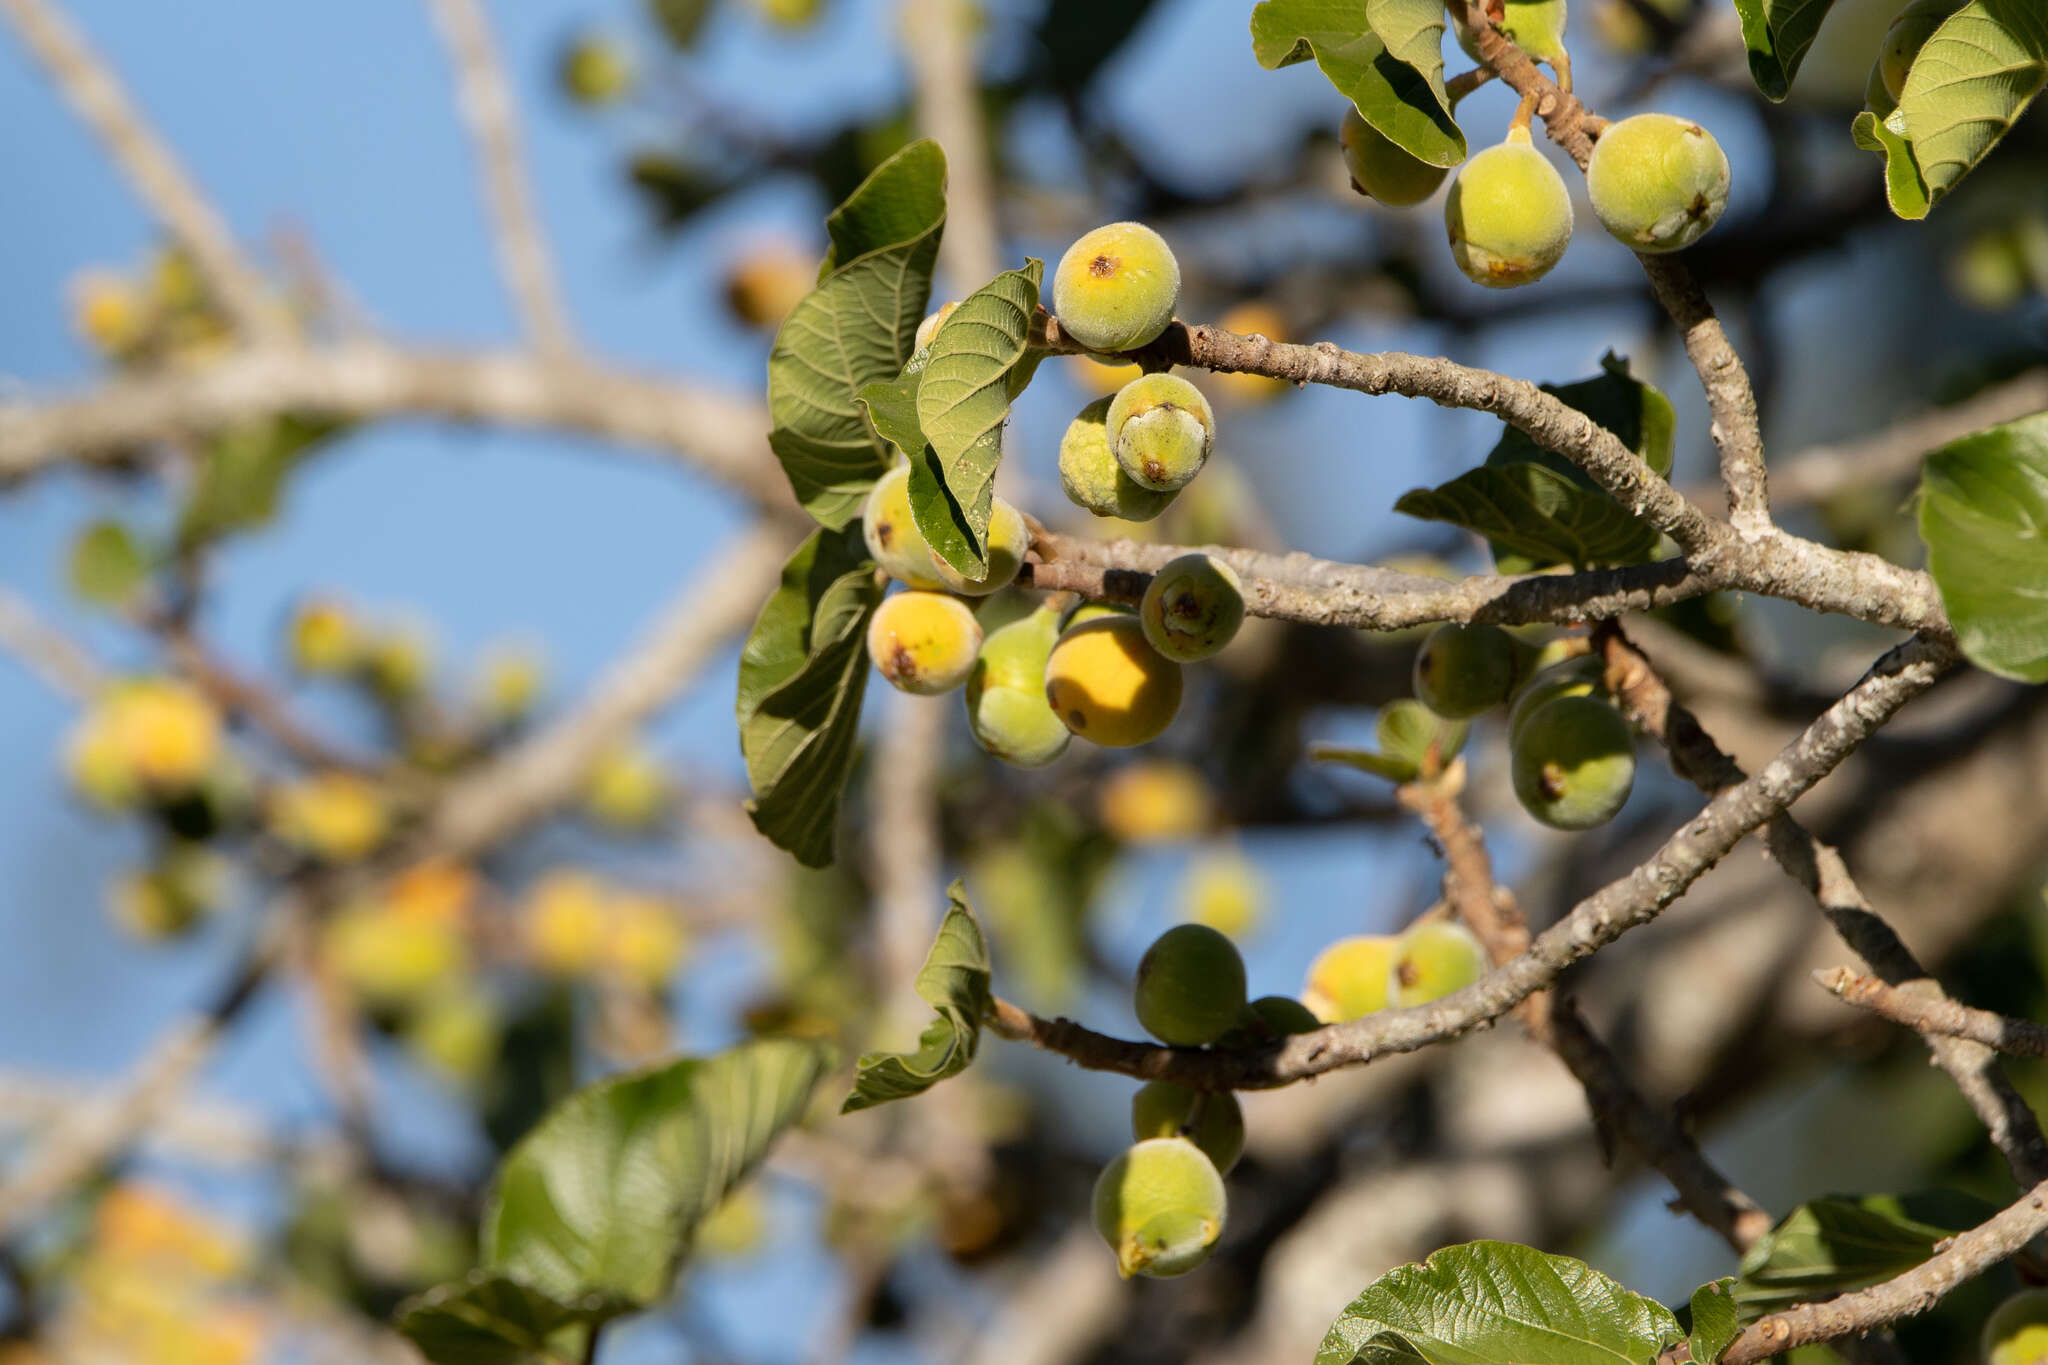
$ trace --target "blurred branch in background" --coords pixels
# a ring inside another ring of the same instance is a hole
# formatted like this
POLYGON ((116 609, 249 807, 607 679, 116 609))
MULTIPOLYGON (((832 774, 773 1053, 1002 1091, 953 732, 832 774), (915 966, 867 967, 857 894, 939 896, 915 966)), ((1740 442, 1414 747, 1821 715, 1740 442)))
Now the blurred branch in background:
POLYGON ((530 343, 544 355, 568 355, 575 349, 572 331, 560 293, 520 148, 513 95, 480 0, 427 0, 427 6, 446 46, 454 71, 457 103, 474 146, 496 235, 496 245, 506 283, 530 343))
POLYGON ((289 337, 291 329, 280 305, 236 244, 224 220, 191 181, 171 149, 133 105, 119 80, 94 52, 63 13, 47 0, 5 0, 5 13, 20 36, 85 123, 98 136, 151 213, 188 252, 229 313, 253 342, 278 343, 289 337))

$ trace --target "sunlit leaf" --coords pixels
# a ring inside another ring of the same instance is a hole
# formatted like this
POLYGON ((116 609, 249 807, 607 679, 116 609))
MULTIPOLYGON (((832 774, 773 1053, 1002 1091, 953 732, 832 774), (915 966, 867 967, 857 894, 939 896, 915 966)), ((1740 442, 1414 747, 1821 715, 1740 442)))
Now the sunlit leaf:
POLYGON ((142 586, 149 572, 148 554, 123 523, 109 519, 92 522, 72 541, 67 566, 71 590, 84 600, 100 606, 118 608, 126 604, 142 586))
MULTIPOLYGON (((946 490, 950 505, 936 510, 940 536, 925 533, 933 549, 964 575, 974 578, 986 572, 986 540, 992 505, 994 478, 1001 454, 1001 433, 1012 396, 1008 380, 1025 358, 1032 317, 1038 305, 1043 264, 1034 258, 1021 270, 1005 272, 961 302, 935 333, 915 396, 918 423, 933 458, 930 467, 946 490), (957 526, 964 531, 964 545, 946 532, 957 526)), ((913 490, 913 513, 923 531, 927 518, 916 513, 920 503, 913 490)))
POLYGON ((1852 130, 1859 145, 1885 155, 1888 198, 1896 214, 1909 220, 1922 217, 1988 154, 2048 81, 2048 10, 2034 0, 1969 0, 1935 30, 1914 58, 1894 110, 1859 113, 1852 130))
POLYGON ((1964 437, 1930 454, 1923 468, 1919 514, 1920 535, 1928 548, 1928 564, 1965 655, 1980 668, 2032 684, 2048 680, 2048 411, 1964 437))
POLYGON ((990 964, 983 935, 967 901, 962 884, 956 880, 948 890, 949 907, 914 986, 920 997, 933 1006, 938 1015, 923 1033, 914 1053, 869 1053, 858 1059, 855 1086, 841 1108, 845 1113, 916 1095, 965 1069, 976 1055, 981 1022, 990 1006, 990 964))
POLYGON ((565 1304, 599 1294, 626 1305, 645 1306, 664 1295, 696 1226, 751 1172, 778 1134, 800 1117, 812 1091, 830 1064, 829 1053, 813 1043, 765 1038, 707 1058, 688 1058, 596 1082, 555 1107, 505 1158, 485 1211, 480 1238, 484 1264, 565 1304))
POLYGON ((502 1272, 477 1270, 464 1279, 435 1287, 404 1302, 394 1313, 395 1325, 433 1365, 544 1365, 581 1356, 589 1328, 629 1310, 631 1306, 604 1294, 591 1294, 564 1303, 502 1272))
POLYGON ((882 594, 858 527, 813 533, 794 553, 750 633, 741 655, 737 703, 740 739, 753 795, 748 811, 761 832, 808 866, 823 866, 833 858, 839 801, 854 758, 859 713, 868 677, 865 628, 882 594))
POLYGON ((1773 101, 1785 100, 1798 69, 1835 0, 1735 0, 1753 79, 1761 91, 1773 101))
POLYGON ((1444 30, 1444 6, 1438 0, 1310 0, 1264 0, 1253 9, 1251 27, 1255 57, 1270 70, 1312 58, 1337 90, 1354 104, 1367 123, 1412 154, 1432 165, 1448 167, 1462 163, 1468 151, 1465 139, 1455 120, 1442 75, 1441 43, 1444 30))
POLYGON ((1345 1365, 1359 1359, 1378 1365, 1417 1360, 1433 1365, 1644 1365, 1682 1335, 1675 1317, 1660 1304, 1631 1292, 1582 1262, 1508 1242, 1480 1241, 1440 1250, 1423 1262, 1395 1268, 1368 1286, 1333 1325, 1316 1357, 1316 1365, 1345 1365))
POLYGON ((857 516, 867 489, 892 462, 887 443, 872 430, 855 398, 865 384, 896 377, 911 353, 916 329, 924 314, 945 215, 945 161, 935 142, 921 141, 908 146, 880 166, 826 221, 831 243, 817 288, 796 306, 779 330, 769 358, 770 445, 780 460, 801 505, 826 527, 837 531, 857 516))
POLYGON ((1739 1333, 1741 1324, 1733 1289, 1735 1282, 1734 1277, 1724 1277, 1700 1286, 1690 1298, 1690 1327, 1687 1338, 1690 1356, 1695 1365, 1712 1365, 1739 1333))

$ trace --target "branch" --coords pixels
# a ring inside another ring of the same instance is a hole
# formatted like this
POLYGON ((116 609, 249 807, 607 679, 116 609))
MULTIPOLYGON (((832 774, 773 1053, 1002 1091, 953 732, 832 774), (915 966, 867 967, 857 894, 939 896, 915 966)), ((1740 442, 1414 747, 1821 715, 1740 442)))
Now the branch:
MULTIPOLYGON (((1910 982, 1939 996, 1940 989, 1887 922, 1874 911, 1839 854, 1782 810, 1765 825, 1766 848, 1786 873, 1810 893, 1843 941, 1887 981, 1895 985, 1910 982)), ((1607 682, 1634 725, 1666 746, 1674 772, 1709 794, 1723 792, 1746 781, 1742 769, 1673 697, 1646 658, 1614 627, 1600 633, 1607 662, 1607 682)), ((1933 1062, 1953 1079, 2024 1187, 2048 1178, 2048 1143, 2033 1112, 1986 1049, 1965 1041, 1928 1037, 1933 1062)))
POLYGON ((1891 1280, 1823 1302, 1807 1304, 1765 1317, 1743 1331, 1720 1358, 1720 1365, 1750 1365, 1801 1346, 1867 1333, 1905 1317, 1927 1312, 1961 1284, 2017 1253, 2028 1241, 2048 1228, 2048 1182, 2044 1182, 1984 1223, 1954 1236, 1936 1255, 1891 1280))
POLYGON ((260 681, 241 673, 214 653, 188 624, 168 617, 155 623, 172 661, 227 713, 243 717, 290 756, 311 767, 371 773, 379 766, 368 758, 340 747, 303 722, 281 696, 260 681))
POLYGON ((1819 502, 1847 490, 1888 484, 1916 475, 1927 453, 1963 436, 2048 409, 2048 370, 2033 370, 1984 390, 1961 402, 1927 411, 1871 436, 1847 444, 1812 448, 1783 461, 1774 479, 1773 496, 1779 506, 1819 502))
POLYGON ((974 35, 979 26, 972 9, 952 0, 908 0, 903 11, 904 52, 912 71, 918 120, 925 134, 940 143, 947 155, 947 225, 940 249, 954 287, 964 291, 977 287, 1001 271, 1000 241, 995 214, 995 188, 987 157, 988 144, 975 75, 974 35))
MULTIPOLYGON (((1772 1227, 1772 1217, 1716 1169, 1672 1116, 1655 1108, 1631 1080, 1619 1059, 1591 1030, 1570 1001, 1553 1002, 1549 991, 1540 991, 1523 1000, 1515 1011, 1531 1038, 1555 1052, 1581 1085, 1608 1157, 1619 1143, 1664 1175, 1676 1191, 1678 1203, 1740 1254, 1772 1227)), ((1481 830, 1466 817, 1457 799, 1464 775, 1461 760, 1440 779, 1402 786, 1398 799, 1423 818, 1446 858, 1445 897, 1483 945, 1496 968, 1528 950, 1528 929, 1510 894, 1495 885, 1481 830)))
POLYGON ((573 336, 558 291, 542 227, 533 204, 518 139, 512 93, 479 0, 425 0, 454 67, 458 107, 475 148, 494 225, 501 270, 529 340, 545 355, 566 355, 574 349, 573 336))
POLYGON ((1196 548, 1230 564, 1243 580, 1248 613, 1316 625, 1385 630, 1443 621, 1573 624, 1674 603, 1711 592, 1720 584, 1682 559, 1574 574, 1484 575, 1449 581, 1380 567, 1320 560, 1299 552, 1280 554, 1218 546, 1191 547, 1125 539, 1107 541, 1044 531, 1033 537, 1038 559, 1028 562, 1019 583, 1043 590, 1072 590, 1092 600, 1138 604, 1155 569, 1196 548))
POLYGON ((227 314, 251 338, 276 343, 290 338, 292 326, 256 271, 241 254, 221 217, 194 185, 172 151, 137 110, 119 80, 55 4, 47 0, 0 0, 0 9, 73 108, 99 138, 154 217, 186 251, 227 314))
MULTIPOLYGON (((1635 516, 1672 537, 1686 554, 1686 564, 1723 586, 1783 597, 1811 608, 1946 638, 1951 631, 1930 577, 1867 554, 1838 551, 1773 529, 1744 534, 1708 516, 1650 470, 1618 437, 1536 385, 1442 359, 1397 352, 1355 353, 1324 343, 1300 346, 1176 321, 1156 341, 1129 356, 1155 367, 1163 363, 1262 375, 1301 384, 1315 383, 1374 395, 1392 393, 1497 415, 1541 446, 1573 462, 1635 516)), ((1055 317, 1043 321, 1043 343, 1056 354, 1083 350, 1063 334, 1055 317)))
POLYGON ((77 644, 43 620, 26 598, 9 589, 0 588, 0 647, 16 655, 53 690, 75 700, 83 700, 96 693, 106 680, 105 670, 77 644))
POLYGON ((1551 985, 1572 965, 1658 915, 1745 836, 1819 782, 1909 701, 1928 689, 1957 659, 1951 646, 1917 637, 1893 649, 1757 775, 1723 791, 1634 870, 1578 903, 1562 920, 1535 938, 1527 952, 1468 987, 1425 1006, 1384 1011, 1254 1048, 1211 1050, 1177 1049, 1111 1038, 1064 1019, 1046 1021, 1005 1002, 996 1002, 989 1024, 998 1034, 1064 1054, 1079 1065, 1145 1079, 1170 1079, 1211 1091, 1265 1089, 1453 1038, 1500 1017, 1530 995, 1551 985))
POLYGON ((511 352, 471 354, 420 351, 360 340, 321 348, 259 348, 228 357, 197 371, 117 378, 84 393, 34 402, 0 402, 0 480, 40 472, 66 459, 107 460, 154 441, 198 436, 261 418, 294 412, 345 420, 426 415, 468 422, 569 431, 673 454, 772 508, 791 505, 787 484, 766 445, 768 419, 757 401, 564 358, 545 359, 511 352))
POLYGON ((1680 330, 1687 354, 1701 381, 1710 413, 1710 433, 1719 453, 1721 481, 1734 527, 1742 535, 1768 534, 1772 525, 1763 442, 1755 394, 1747 370, 1726 334, 1704 290, 1685 263, 1674 255, 1637 255, 1655 295, 1680 330))
MULTIPOLYGON (((1316 384, 1374 395, 1394 394, 1431 400, 1441 406, 1489 412, 1528 435, 1536 444, 1576 463, 1635 516, 1671 536, 1688 554, 1704 551, 1729 538, 1729 533, 1662 480, 1612 432, 1537 385, 1445 359, 1398 352, 1359 353, 1343 350, 1332 343, 1290 344, 1255 335, 1238 335, 1213 326, 1174 323, 1153 343, 1131 355, 1148 361, 1267 376, 1299 384, 1316 384)), ((1055 354, 1085 351, 1062 332, 1056 317, 1045 319, 1044 345, 1055 354)))
POLYGON ((1814 973, 1815 981, 1848 1003, 1926 1035, 1968 1040, 2000 1052, 2019 1056, 2048 1057, 2048 1026, 1963 1005, 1938 993, 1915 988, 1934 984, 1916 981, 1899 987, 1843 967, 1814 973))
POLYGON ((224 1034, 254 997, 283 949, 293 911, 283 908, 265 924, 262 939, 207 1008, 165 1030, 120 1086, 94 1103, 74 1110, 45 1134, 35 1150, 0 1186, 0 1240, 13 1236, 34 1215, 98 1173, 133 1142, 156 1127, 158 1116, 176 1102, 212 1054, 224 1034))
POLYGON ((444 856, 472 857, 557 805, 608 747, 693 680, 731 637, 746 628, 773 587, 790 548, 790 532, 773 519, 749 530, 735 547, 721 547, 712 558, 713 569, 672 603, 643 642, 611 667, 580 706, 501 755, 472 770, 447 789, 423 834, 425 847, 444 856))

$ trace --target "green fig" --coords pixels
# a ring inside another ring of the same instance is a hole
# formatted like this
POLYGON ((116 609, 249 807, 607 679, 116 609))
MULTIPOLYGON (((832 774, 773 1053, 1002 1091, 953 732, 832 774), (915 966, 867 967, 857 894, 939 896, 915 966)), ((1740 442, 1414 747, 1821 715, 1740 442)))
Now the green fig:
POLYGON ((1582 830, 1602 824, 1617 814, 1631 791, 1634 772, 1633 739, 1629 726, 1612 705, 1591 696, 1565 696, 1551 699, 1528 714, 1510 741, 1512 785, 1525 809, 1541 822, 1559 829, 1582 830))

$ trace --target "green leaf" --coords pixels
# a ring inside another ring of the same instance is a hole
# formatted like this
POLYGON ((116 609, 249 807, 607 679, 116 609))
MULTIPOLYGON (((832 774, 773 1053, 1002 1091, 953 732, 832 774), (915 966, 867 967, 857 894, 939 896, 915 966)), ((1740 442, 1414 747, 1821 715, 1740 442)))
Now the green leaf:
POLYGON ((1419 1359, 1429 1365, 1484 1365, 1493 1361, 1524 1365, 1645 1365, 1681 1334, 1675 1317, 1662 1305, 1627 1290, 1584 1263, 1512 1243, 1481 1241, 1443 1249, 1420 1264, 1397 1267, 1368 1286, 1333 1325, 1316 1357, 1316 1365, 1343 1365, 1361 1359, 1380 1365, 1419 1359))
POLYGON ((1365 121, 1400 146, 1432 166, 1453 167, 1467 156, 1467 143, 1454 118, 1442 75, 1441 43, 1445 19, 1441 0, 1332 0, 1264 0, 1252 11, 1251 28, 1255 57, 1270 70, 1313 58, 1336 89, 1354 104, 1365 121))
POLYGON ((945 161, 936 144, 927 140, 911 144, 882 164, 826 221, 831 243, 817 288, 798 304, 779 329, 769 359, 770 442, 804 508, 829 529, 839 530, 856 517, 868 488, 891 464, 887 443, 870 428, 855 397, 866 384, 895 377, 910 356, 917 326, 924 314, 945 215, 945 161))
MULTIPOLYGON (((1492 542, 1497 569, 1505 573, 1525 573, 1564 564, 1584 568, 1641 562, 1655 555, 1658 532, 1634 517, 1573 463, 1543 448, 1518 429, 1508 427, 1483 466, 1434 489, 1413 490, 1396 502, 1395 510, 1424 519, 1443 521, 1486 535, 1492 542)), ((1661 477, 1669 473, 1674 449, 1675 411, 1660 390, 1631 376, 1627 361, 1610 353, 1602 359, 1603 373, 1591 379, 1543 389, 1608 429, 1661 477)))
POLYGON ((1430 760, 1440 767, 1457 755, 1463 747, 1470 727, 1465 721, 1448 719, 1438 716, 1422 703, 1410 697, 1389 702, 1381 711, 1376 724, 1376 735, 1381 751, 1413 765, 1419 772, 1430 760))
POLYGON ((695 1228, 757 1164, 779 1133, 797 1120, 831 1060, 815 1043, 765 1038, 707 1058, 687 1058, 589 1085, 556 1107, 505 1157, 484 1214, 480 1241, 484 1263, 566 1304, 597 1293, 627 1306, 645 1306, 664 1295, 695 1228))
MULTIPOLYGON (((932 548, 962 573, 974 578, 986 573, 986 538, 992 506, 994 477, 1001 454, 1001 433, 1011 400, 1009 378, 1025 358, 1032 319, 1039 302, 1043 263, 1031 258, 1023 269, 1003 273, 960 303, 935 333, 915 396, 918 424, 934 457, 935 471, 951 499, 945 520, 964 522, 966 545, 944 532, 936 540, 926 533, 932 548)), ((920 501, 913 495, 913 515, 920 501)), ((925 518, 917 516, 921 532, 925 518)))
POLYGON ((1919 532, 1928 549, 1928 564, 1964 653, 1976 665, 2001 676, 2032 683, 2048 682, 2048 411, 1960 438, 1929 455, 1923 468, 1919 514, 1919 532))
POLYGON ((1496 560, 1504 573, 1528 571, 1507 563, 1506 556, 1518 556, 1531 569, 1565 562, 1583 568, 1640 562, 1649 558, 1657 546, 1657 533, 1598 490, 1590 491, 1571 478, 1530 460, 1504 466, 1474 469, 1434 489, 1413 489, 1396 501, 1395 511, 1422 519, 1447 522, 1484 535, 1494 544, 1496 560))
POLYGON ((762 833, 808 866, 827 866, 833 858, 839 800, 854 757, 859 713, 867 682, 866 627, 882 593, 857 525, 834 531, 820 531, 807 538, 787 562, 779 584, 762 609, 741 653, 736 711, 742 749, 753 794, 748 813, 762 833))
POLYGON ((1309 747, 1311 761, 1340 763, 1396 783, 1416 781, 1434 752, 1434 766, 1442 766, 1463 748, 1469 728, 1466 722, 1443 719, 1414 699, 1400 699, 1383 706, 1376 725, 1378 750, 1319 742, 1309 747))
POLYGON ((123 523, 107 519, 93 522, 81 531, 70 547, 67 566, 71 590, 84 600, 110 609, 123 607, 142 586, 150 570, 148 555, 123 523))
POLYGON ((1870 109, 1857 114, 1852 126, 1852 136, 1859 147, 1882 153, 1886 159, 1885 177, 1887 202, 1897 217, 1909 220, 1924 219, 1932 204, 1932 199, 1918 169, 1910 143, 1903 134, 1903 120, 1895 110, 1881 117, 1870 109))
POLYGON ((1872 129, 1860 117, 1856 122, 1886 153, 1888 192, 1904 173, 1897 163, 1902 150, 1910 153, 1912 166, 1926 191, 1926 203, 1913 213, 1914 199, 1893 194, 1893 207, 1903 217, 1921 217, 1989 153, 2048 80, 2048 11, 2035 0, 1970 0, 1940 25, 1915 57, 1893 114, 1872 129), (1903 149, 1893 147, 1893 137, 1903 142, 1903 149))
POLYGON ((1772 101, 1782 101, 1834 0, 1735 0, 1753 79, 1761 91, 1772 101))
POLYGON ((934 943, 914 983, 918 994, 937 1011, 937 1018, 924 1030, 915 1053, 868 1053, 858 1059, 854 1088, 842 1105, 843 1114, 922 1093, 936 1083, 964 1071, 977 1052, 980 1025, 990 1006, 990 964, 982 932, 966 899, 962 883, 956 880, 948 889, 949 906, 934 943))
POLYGON ((181 514, 177 535, 179 546, 188 548, 229 532, 261 524, 274 515, 283 482, 301 453, 344 427, 341 422, 286 414, 224 431, 209 444, 181 514))
POLYGON ((1743 1320, 1750 1321, 1795 1303, 1827 1297, 1885 1281, 1927 1260, 1936 1243, 1981 1221, 1995 1211, 1991 1205, 1947 1190, 1901 1195, 1831 1196, 1801 1204, 1744 1255, 1735 1294, 1743 1320))
POLYGON ((1339 763, 1398 784, 1412 782, 1419 774, 1419 766, 1413 760, 1360 747, 1318 742, 1310 745, 1308 755, 1311 761, 1339 763))
POLYGON ((395 1324, 433 1365, 547 1365, 580 1359, 588 1329, 628 1310, 630 1306, 602 1294, 585 1295, 564 1303, 498 1271, 476 1270, 463 1280, 437 1286, 400 1304, 394 1315, 395 1324))
POLYGON ((1735 1280, 1731 1277, 1724 1277, 1703 1285, 1694 1292, 1690 1301, 1690 1329, 1687 1337, 1690 1356, 1695 1365, 1713 1365, 1740 1331, 1740 1320, 1733 1291, 1735 1280))

